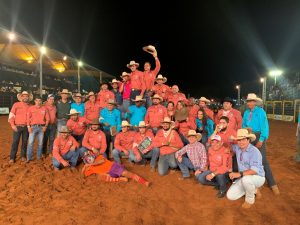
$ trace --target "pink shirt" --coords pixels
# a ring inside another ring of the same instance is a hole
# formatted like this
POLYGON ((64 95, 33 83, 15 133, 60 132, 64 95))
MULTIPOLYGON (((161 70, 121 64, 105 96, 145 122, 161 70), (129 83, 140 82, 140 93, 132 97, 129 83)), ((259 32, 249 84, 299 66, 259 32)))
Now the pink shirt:
POLYGON ((75 121, 71 119, 68 120, 66 124, 70 131, 71 129, 72 133, 72 134, 77 135, 83 135, 86 131, 87 127, 86 120, 84 117, 78 117, 78 119, 79 120, 75 121))
POLYGON ((91 123, 92 120, 96 118, 99 119, 100 113, 100 106, 97 102, 93 103, 92 103, 89 101, 88 100, 85 104, 85 111, 84 115, 87 121, 87 123, 91 123))
POLYGON ((67 139, 62 138, 60 135, 54 140, 53 147, 53 157, 59 161, 61 163, 65 160, 61 157, 65 154, 71 150, 69 149, 73 146, 75 146, 76 149, 77 147, 78 149, 79 145, 74 138, 70 134, 67 139))
POLYGON ((48 124, 50 119, 48 111, 46 107, 44 106, 36 107, 38 106, 32 105, 34 106, 30 106, 27 113, 27 125, 43 125, 48 124))
POLYGON ((146 71, 148 72, 144 71, 144 77, 146 90, 150 91, 153 86, 155 81, 155 79, 161 67, 160 62, 158 58, 156 58, 155 61, 156 65, 154 70, 146 71))
POLYGON ((11 125, 11 126, 20 125, 27 125, 27 113, 30 106, 28 103, 21 102, 17 102, 15 103, 14 103, 9 115, 9 120, 8 120, 11 125))
POLYGON ((231 171, 232 167, 232 157, 230 153, 225 153, 225 147, 222 146, 219 150, 216 151, 211 148, 213 147, 210 147, 208 151, 208 155, 209 165, 210 171, 215 172, 219 174, 223 174, 229 171, 231 171))
POLYGON ((49 103, 45 103, 45 107, 47 108, 49 114, 50 120, 49 119, 49 124, 55 124, 56 122, 56 110, 57 112, 56 107, 55 105, 50 105, 49 103))
POLYGON ((157 133, 155 137, 153 142, 153 146, 156 147, 160 148, 160 155, 165 155, 174 153, 183 147, 183 144, 181 139, 179 135, 176 130, 171 130, 167 136, 165 136, 165 133, 163 129, 160 129, 157 133), (169 143, 169 145, 166 145, 166 143, 169 143))
POLYGON ((163 121, 164 117, 167 117, 167 111, 166 107, 163 106, 159 104, 157 105, 153 105, 148 108, 145 117, 145 123, 150 125, 153 129, 154 128, 160 127, 161 122, 163 121))
POLYGON ((109 99, 111 99, 115 100, 115 96, 114 93, 109 90, 100 90, 97 96, 96 101, 100 106, 101 108, 105 108, 107 107, 107 103, 109 99))
POLYGON ((124 100, 130 100, 131 86, 131 82, 129 81, 128 80, 125 84, 123 81, 122 85, 123 89, 122 94, 123 92, 122 96, 124 100))
POLYGON ((107 147, 106 138, 104 132, 100 130, 95 131, 91 130, 87 130, 84 136, 82 144, 86 148, 91 150, 93 147, 100 150, 100 153, 104 153, 107 147))

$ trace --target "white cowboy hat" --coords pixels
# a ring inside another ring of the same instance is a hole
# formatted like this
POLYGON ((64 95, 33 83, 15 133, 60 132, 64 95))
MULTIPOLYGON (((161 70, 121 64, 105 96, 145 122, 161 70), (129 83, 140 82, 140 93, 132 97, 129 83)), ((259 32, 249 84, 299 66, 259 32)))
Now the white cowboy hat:
POLYGON ((73 98, 74 101, 76 97, 84 98, 83 97, 81 94, 82 93, 77 93, 75 94, 74 94, 72 98, 73 98))
POLYGON ((160 73, 156 78, 155 81, 159 80, 163 80, 163 83, 167 82, 167 78, 162 76, 160 73))
POLYGON ((168 117, 164 117, 163 122, 162 120, 161 124, 165 123, 169 123, 172 129, 173 128, 175 127, 175 122, 174 121, 170 121, 172 120, 168 117))
POLYGON ((247 96, 246 102, 247 101, 257 101, 260 99, 256 96, 257 95, 253 93, 249 93, 247 96))
POLYGON ((136 67, 139 67, 139 63, 136 63, 136 62, 132 60, 132 62, 131 60, 129 64, 127 64, 128 69, 129 68, 134 65, 136 65, 136 67))
POLYGON ((122 75, 120 77, 122 78, 126 76, 130 76, 130 74, 126 72, 122 72, 122 75))
POLYGON ((95 93, 91 91, 91 92, 88 93, 87 98, 91 97, 92 96, 96 96, 96 94, 95 93))
POLYGON ((206 103, 210 103, 210 100, 204 97, 202 97, 198 100, 206 103))
POLYGON ((146 46, 145 45, 142 49, 147 52, 151 54, 153 54, 156 50, 154 46, 150 45, 146 46))
POLYGON ((108 83, 112 84, 114 83, 118 83, 121 82, 116 79, 114 79, 110 82, 108 83))
POLYGON ((150 98, 155 99, 160 99, 158 100, 163 101, 163 98, 157 94, 156 94, 150 98))
POLYGON ((117 105, 117 104, 114 99, 108 99, 107 104, 116 105, 117 105))
POLYGON ((70 133, 70 131, 67 126, 62 126, 59 131, 61 133, 70 133))
POLYGON ((70 93, 68 89, 64 89, 60 92, 58 93, 61 94, 71 94, 71 91, 70 93))
POLYGON ((240 140, 245 138, 249 138, 252 143, 256 138, 255 134, 251 133, 248 133, 250 132, 246 129, 238 129, 237 132, 237 137, 233 139, 236 140, 240 140))
POLYGON ((197 132, 194 130, 189 130, 187 136, 187 137, 191 136, 195 136, 197 139, 197 141, 200 141, 202 137, 203 136, 199 133, 195 133, 197 132))
POLYGON ((29 99, 29 101, 32 101, 33 99, 33 95, 31 92, 30 95, 27 91, 23 91, 22 93, 17 94, 17 97, 18 101, 22 101, 23 94, 24 95, 28 95, 29 99))
POLYGON ((211 141, 216 140, 220 142, 222 141, 221 137, 218 135, 212 135, 211 137, 211 141))
POLYGON ((66 114, 69 116, 79 114, 81 113, 79 112, 75 109, 71 109, 69 114, 66 114))
POLYGON ((124 120, 123 122, 122 120, 121 127, 129 127, 132 125, 127 122, 129 121, 124 120))
POLYGON ((143 97, 139 95, 135 97, 136 98, 131 100, 134 102, 141 101, 145 102, 146 100, 142 98, 143 97))
POLYGON ((149 125, 144 122, 146 121, 140 121, 138 127, 141 128, 149 126, 149 125))

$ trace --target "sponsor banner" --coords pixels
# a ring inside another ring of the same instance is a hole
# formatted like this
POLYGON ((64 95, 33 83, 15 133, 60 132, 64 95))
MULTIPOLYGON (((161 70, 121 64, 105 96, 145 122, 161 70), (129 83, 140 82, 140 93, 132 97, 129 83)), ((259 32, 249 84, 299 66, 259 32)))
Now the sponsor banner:
POLYGON ((282 120, 283 118, 283 116, 281 115, 274 115, 273 119, 278 120, 282 120))
POLYGON ((294 121, 294 116, 290 116, 284 115, 283 117, 283 121, 290 121, 288 122, 294 121))
POLYGON ((267 114, 267 118, 270 119, 274 119, 274 115, 272 114, 267 114))
POLYGON ((0 114, 9 114, 9 108, 7 107, 0 107, 0 114))

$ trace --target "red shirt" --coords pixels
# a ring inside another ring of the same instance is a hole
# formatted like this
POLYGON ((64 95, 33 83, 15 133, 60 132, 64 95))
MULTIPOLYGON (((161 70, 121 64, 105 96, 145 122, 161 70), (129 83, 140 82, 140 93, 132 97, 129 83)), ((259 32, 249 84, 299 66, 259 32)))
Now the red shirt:
POLYGON ((159 104, 157 105, 153 105, 148 108, 145 117, 145 123, 150 125, 153 129, 154 128, 160 127, 161 122, 163 121, 164 117, 167 117, 167 111, 166 107, 163 106, 159 104))
POLYGON ((55 124, 56 122, 56 110, 57 112, 56 107, 55 105, 50 105, 49 103, 45 103, 45 107, 47 108, 49 115, 50 121, 49 119, 49 124, 55 124))
POLYGON ((155 81, 155 79, 159 71, 161 66, 160 63, 159 59, 157 58, 156 57, 155 62, 156 65, 154 70, 146 71, 148 72, 144 71, 144 78, 146 90, 150 91, 153 86, 155 81))
POLYGON ((203 108, 205 112, 210 119, 214 121, 214 112, 210 109, 207 107, 205 107, 203 108))
POLYGON ((31 106, 30 106, 27 113, 27 125, 43 125, 48 124, 50 119, 48 111, 46 107, 45 106, 41 106, 39 107, 35 105, 31 106))
POLYGON ((129 81, 125 82, 127 83, 123 82, 120 86, 120 87, 119 91, 122 92, 122 96, 124 100, 130 100, 131 86, 131 82, 129 81))
POLYGON ((128 131, 126 132, 121 132, 117 134, 115 140, 114 145, 115 149, 116 149, 122 152, 122 151, 127 150, 131 150, 133 149, 133 145, 134 137, 136 133, 137 132, 132 131, 128 131))
POLYGON ((230 153, 225 153, 226 149, 222 146, 219 150, 213 150, 212 147, 209 148, 208 153, 208 158, 210 171, 215 172, 219 174, 223 174, 229 171, 231 171, 232 167, 232 157, 230 153))
MULTIPOLYGON (((136 135, 134 137, 133 150, 135 155, 139 154, 139 151, 137 147, 138 147, 143 140, 147 137, 151 139, 153 142, 154 136, 152 130, 148 129, 145 133, 145 134, 142 135, 140 132, 136 133, 136 135)), ((145 151, 151 150, 151 144, 145 151)))
POLYGON ((132 71, 130 75, 131 83, 131 88, 134 89, 141 90, 142 95, 143 94, 146 88, 145 85, 144 77, 144 73, 138 70, 137 70, 133 72, 132 71))
POLYGON ((79 147, 79 145, 74 138, 70 134, 66 139, 62 138, 60 135, 54 140, 53 147, 53 157, 59 161, 61 163, 65 160, 61 157, 64 155, 68 152, 69 152, 72 146, 76 146, 74 147, 77 148, 79 147))
POLYGON ((96 102, 100 105, 101 108, 105 108, 107 107, 107 103, 109 99, 111 99, 115 100, 115 97, 114 93, 109 90, 100 90, 97 96, 96 102))
POLYGON ((215 120, 215 123, 218 124, 221 117, 224 116, 228 117, 229 119, 228 127, 237 131, 239 129, 241 129, 242 125, 242 117, 240 111, 236 110, 237 109, 232 109, 228 111, 226 111, 223 109, 221 109, 218 113, 215 120))
POLYGON ((158 85, 160 84, 156 84, 152 87, 152 91, 156 94, 158 94, 161 98, 162 96, 163 100, 166 100, 168 95, 170 91, 170 87, 164 84, 158 85))
POLYGON ((11 110, 9 115, 9 119, 8 120, 11 125, 11 126, 20 125, 27 125, 27 113, 30 106, 28 103, 21 102, 18 102, 14 103, 11 110))
POLYGON ((187 136, 189 130, 196 130, 196 123, 192 121, 188 120, 188 122, 184 121, 186 122, 181 122, 180 124, 177 120, 175 123, 176 128, 178 128, 179 133, 184 134, 182 135, 187 136))
POLYGON ((187 100, 185 95, 184 93, 180 93, 178 92, 174 94, 175 93, 170 92, 167 97, 167 100, 170 101, 174 102, 175 108, 176 106, 178 101, 184 101, 186 104, 188 100, 187 100))
POLYGON ((160 129, 157 133, 155 137, 153 142, 153 146, 156 147, 160 148, 160 155, 165 155, 174 153, 183 147, 183 144, 181 139, 179 135, 176 130, 171 130, 171 132, 167 133, 162 129, 160 129), (167 143, 169 143, 169 145, 164 145, 167 143))
POLYGON ((97 102, 93 103, 92 103, 89 101, 88 100, 85 104, 85 110, 84 117, 86 118, 87 122, 87 123, 91 123, 91 121, 95 118, 99 119, 100 113, 100 106, 97 102))
POLYGON ((106 138, 104 132, 100 130, 95 131, 88 129, 90 130, 87 130, 84 136, 82 144, 86 148, 91 150, 93 147, 100 150, 100 153, 104 153, 107 147, 106 138))
POLYGON ((83 135, 86 131, 87 127, 86 120, 84 117, 78 117, 78 119, 79 120, 75 121, 71 119, 68 120, 66 124, 70 131, 71 129, 72 133, 72 134, 77 135, 83 135))

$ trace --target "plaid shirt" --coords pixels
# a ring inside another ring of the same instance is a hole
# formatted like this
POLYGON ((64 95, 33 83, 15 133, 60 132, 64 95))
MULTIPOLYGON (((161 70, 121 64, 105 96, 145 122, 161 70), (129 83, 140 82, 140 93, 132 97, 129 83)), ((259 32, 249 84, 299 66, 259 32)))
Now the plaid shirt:
POLYGON ((199 142, 194 142, 196 143, 186 145, 181 149, 175 153, 175 156, 176 158, 185 154, 187 154, 188 157, 192 163, 195 169, 195 170, 199 169, 203 171, 207 169, 207 154, 204 145, 199 142))

